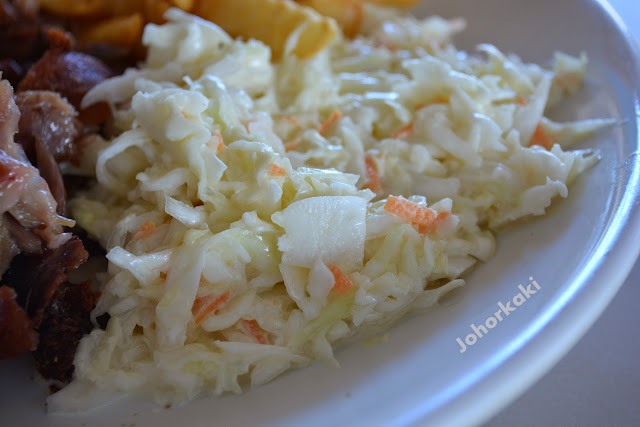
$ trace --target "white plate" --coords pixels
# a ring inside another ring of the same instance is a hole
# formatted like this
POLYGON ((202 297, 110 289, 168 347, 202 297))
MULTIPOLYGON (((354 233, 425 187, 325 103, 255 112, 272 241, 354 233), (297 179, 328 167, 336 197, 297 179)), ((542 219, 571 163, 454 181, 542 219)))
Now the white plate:
POLYGON ((640 65, 637 48, 609 5, 590 0, 428 0, 415 13, 467 17, 468 30, 456 39, 457 46, 470 50, 479 42, 492 42, 502 50, 518 53, 524 60, 547 62, 556 49, 575 54, 585 50, 590 58, 587 87, 555 113, 561 119, 615 117, 621 124, 583 143, 581 147, 597 147, 603 155, 599 164, 576 182, 566 200, 557 200, 546 217, 527 221, 500 234, 496 256, 467 275, 467 286, 459 303, 407 319, 393 328, 387 341, 374 346, 352 343, 336 353, 342 369, 319 364, 289 373, 267 385, 242 395, 198 400, 184 407, 166 409, 139 402, 118 405, 77 417, 45 416, 46 386, 27 380, 32 373, 28 359, 0 362, 0 425, 134 425, 139 426, 178 425, 181 421, 194 425, 404 425, 418 423, 458 425, 481 423, 518 396, 563 356, 597 318, 624 280, 640 251, 640 228, 638 120, 640 113, 640 65), (519 292, 518 284, 527 285, 532 275, 542 288, 462 354, 455 338, 465 339, 472 323, 478 325, 519 292))

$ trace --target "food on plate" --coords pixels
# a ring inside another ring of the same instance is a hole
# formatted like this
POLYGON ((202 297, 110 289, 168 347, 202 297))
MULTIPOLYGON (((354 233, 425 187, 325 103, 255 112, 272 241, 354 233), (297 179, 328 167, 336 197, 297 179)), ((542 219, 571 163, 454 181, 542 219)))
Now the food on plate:
POLYGON ((113 74, 110 68, 101 61, 93 56, 72 50, 72 41, 69 35, 61 30, 48 30, 49 48, 39 60, 30 67, 18 86, 18 91, 51 91, 59 94, 77 110, 79 121, 88 124, 97 124, 102 123, 108 118, 109 112, 108 106, 99 104, 87 109, 81 108, 81 101, 85 94, 93 87, 113 74))
POLYGON ((281 57, 284 52, 291 53, 302 59, 312 56, 327 45, 336 35, 338 29, 335 21, 319 14, 309 8, 299 6, 292 0, 219 0, 210 2, 204 1, 198 2, 193 11, 197 15, 216 23, 232 36, 241 36, 248 39, 252 38, 260 40, 270 47, 272 56, 276 59, 281 57))
POLYGON ((422 0, 364 0, 366 1, 383 6, 409 8, 414 6, 422 0))
POLYGON ((348 37, 353 37, 358 33, 362 21, 364 10, 363 0, 296 0, 299 4, 310 7, 314 9, 323 15, 334 18, 341 28, 344 35, 348 37))
POLYGON ((37 13, 37 2, 18 1, 0 3, 0 10, 4 18, 0 26, 3 43, 0 49, 1 78, 8 72, 16 93, 6 79, 0 82, 0 358, 14 357, 32 350, 38 370, 45 378, 67 382, 71 379, 75 349, 80 338, 94 328, 88 316, 100 294, 88 282, 72 283, 66 275, 84 264, 88 257, 83 242, 69 230, 74 224, 66 212, 67 189, 58 163, 82 165, 81 155, 99 139, 92 124, 104 122, 111 112, 104 105, 77 112, 76 108, 87 91, 97 83, 112 75, 111 71, 97 59, 71 50, 72 41, 65 32, 48 25, 37 13), (5 46, 4 40, 24 43, 22 50, 5 46))
POLYGON ((144 23, 162 23, 164 14, 168 8, 174 6, 202 17, 219 25, 232 36, 257 39, 270 46, 273 58, 279 58, 286 49, 290 49, 297 56, 303 59, 312 56, 331 42, 337 33, 337 23, 345 36, 353 37, 360 31, 366 2, 390 7, 409 8, 416 4, 417 0, 218 0, 214 1, 174 0, 170 1, 160 0, 129 1, 91 0, 80 1, 70 0, 41 0, 41 7, 46 13, 66 19, 76 38, 82 43, 89 44, 118 46, 138 54, 144 23), (287 40, 290 46, 284 45, 287 40))
POLYGON ((27 160, 20 146, 14 142, 14 135, 18 128, 19 112, 13 98, 13 90, 7 81, 0 81, 0 248, 0 274, 4 280, 0 287, 0 358, 12 357, 28 350, 35 350, 38 342, 37 335, 33 329, 34 316, 38 316, 42 306, 35 299, 30 301, 26 312, 24 304, 18 304, 18 295, 15 287, 9 287, 4 284, 11 261, 20 253, 34 255, 46 250, 54 251, 72 238, 71 234, 64 232, 63 226, 68 224, 69 220, 56 214, 56 203, 46 183, 37 170, 27 160))
MULTIPOLYGON (((83 411, 104 403, 105 395, 143 394, 163 403, 181 403, 209 393, 241 392, 243 384, 261 385, 289 369, 319 360, 336 365, 332 346, 339 341, 386 326, 410 312, 431 307, 448 292, 465 284, 461 275, 479 261, 489 261, 495 249, 494 230, 526 216, 543 214, 556 196, 567 197, 569 184, 598 160, 597 152, 569 149, 573 143, 610 123, 606 119, 557 124, 544 116, 546 108, 577 89, 583 78, 587 59, 558 54, 551 68, 528 64, 489 45, 480 45, 475 55, 456 50, 450 40, 465 22, 434 17, 420 20, 397 10, 364 3, 359 33, 348 39, 339 30, 332 41, 309 57, 294 54, 308 21, 298 28, 269 26, 277 46, 251 39, 234 39, 217 25, 177 9, 168 9, 164 25, 147 24, 142 39, 148 51, 144 64, 94 86, 83 99, 81 109, 105 102, 112 108, 108 139, 82 156, 95 173, 96 184, 68 202, 71 216, 107 250, 108 271, 99 277, 102 292, 91 318, 109 318, 105 328, 96 328, 79 342, 72 384, 49 397, 48 408, 54 412, 83 411)), ((248 22, 273 15, 274 1, 256 2, 248 22)))

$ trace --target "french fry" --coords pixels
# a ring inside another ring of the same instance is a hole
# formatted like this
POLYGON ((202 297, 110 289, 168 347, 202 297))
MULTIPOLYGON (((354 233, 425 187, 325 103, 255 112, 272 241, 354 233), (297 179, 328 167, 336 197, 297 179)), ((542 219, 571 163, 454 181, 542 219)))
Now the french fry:
POLYGON ((134 13, 144 13, 145 7, 145 0, 103 0, 108 11, 110 16, 130 15, 134 13))
POLYGON ((297 37, 292 50, 293 54, 302 59, 311 57, 327 45, 337 35, 337 25, 335 20, 321 15, 312 9, 295 3, 291 0, 219 0, 215 1, 199 0, 191 12, 215 23, 234 36, 240 36, 247 39, 252 38, 260 40, 271 47, 273 59, 279 59, 284 52, 287 40, 295 31, 297 37))
POLYGON ((101 21, 77 35, 81 41, 89 43, 102 43, 125 47, 131 47, 137 44, 141 38, 144 22, 143 16, 139 13, 135 13, 128 16, 119 16, 101 21))
POLYGON ((165 22, 164 17, 164 13, 172 6, 169 2, 165 0, 144 0, 144 14, 146 21, 158 24, 165 22))
POLYGON ((40 8, 44 11, 53 15, 62 16, 73 18, 85 17, 94 17, 103 15, 107 13, 108 9, 105 1, 101 0, 40 0, 40 8))
POLYGON ((363 0, 299 0, 298 3, 312 8, 320 13, 320 14, 334 18, 338 23, 347 37, 352 38, 359 32, 363 17, 363 0))
POLYGON ((189 12, 193 8, 195 4, 195 0, 170 0, 171 5, 179 8, 185 11, 189 12))
POLYGON ((406 8, 410 8, 414 6, 422 0, 365 0, 365 1, 383 6, 391 7, 406 8))

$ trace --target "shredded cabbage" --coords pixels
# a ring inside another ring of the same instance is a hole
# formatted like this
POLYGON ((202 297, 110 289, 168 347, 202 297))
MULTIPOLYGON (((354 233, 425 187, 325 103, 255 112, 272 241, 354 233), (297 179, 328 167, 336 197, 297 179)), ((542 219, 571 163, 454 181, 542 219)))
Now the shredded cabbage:
POLYGON ((168 24, 147 26, 143 39, 149 50, 145 64, 97 86, 85 97, 83 106, 104 100, 112 104, 116 136, 92 156, 97 182, 92 190, 70 202, 76 221, 108 250, 109 268, 93 318, 109 313, 109 325, 83 338, 76 354, 74 384, 51 397, 53 411, 78 411, 97 405, 104 392, 151 394, 158 402, 181 403, 207 393, 241 392, 243 382, 260 385, 288 369, 318 360, 334 363, 332 344, 375 326, 386 325, 409 312, 434 305, 443 294, 465 283, 460 277, 479 260, 490 260, 495 248, 494 229, 528 215, 542 215, 556 196, 567 197, 569 183, 598 160, 598 154, 587 150, 565 151, 568 146, 610 123, 601 119, 559 125, 543 116, 549 104, 576 91, 584 76, 586 59, 557 54, 552 69, 526 63, 489 45, 480 45, 477 56, 460 52, 449 41, 465 24, 433 17, 422 21, 387 9, 367 6, 363 34, 352 40, 341 38, 313 58, 303 61, 289 54, 272 64, 269 49, 258 41, 233 40, 217 26, 172 8, 167 13, 168 24))

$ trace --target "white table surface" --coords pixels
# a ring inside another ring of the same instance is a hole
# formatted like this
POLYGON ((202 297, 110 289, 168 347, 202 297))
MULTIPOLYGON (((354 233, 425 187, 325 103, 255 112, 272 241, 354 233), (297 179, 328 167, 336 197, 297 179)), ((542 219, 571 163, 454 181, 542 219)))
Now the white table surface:
MULTIPOLYGON (((558 364, 523 395, 487 423, 484 427, 521 426, 640 426, 640 262, 636 262, 628 278, 606 310, 582 339, 558 364)), ((636 40, 640 40, 640 0, 609 0, 635 36, 636 40)))

